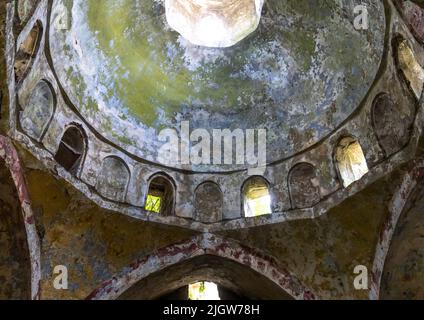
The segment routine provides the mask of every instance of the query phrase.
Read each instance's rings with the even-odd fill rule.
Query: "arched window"
[[[398,66],[403,74],[404,78],[408,83],[411,89],[414,93],[417,99],[420,99],[423,90],[424,80],[424,71],[423,67],[419,64],[414,54],[407,41],[400,38],[398,38],[395,43],[397,44],[397,60]]]
[[[403,105],[402,108],[394,102],[392,98],[387,93],[382,93],[375,98],[372,110],[372,120],[374,129],[380,144],[387,156],[389,156],[399,151],[409,142],[411,130],[415,116],[415,106],[412,104]]]
[[[253,177],[246,181],[242,189],[243,202],[243,206],[245,217],[255,217],[263,215],[272,214],[272,210],[271,208],[272,202],[272,198],[269,190],[269,186],[267,182],[264,178],[260,177]]]
[[[365,156],[363,152],[362,148],[357,140],[351,137],[347,137],[342,139],[337,147],[336,152],[336,160],[338,168],[344,187],[348,187],[353,183],[361,179],[364,175],[368,173],[369,171]]]
[[[41,140],[46,129],[53,115],[55,106],[54,96],[49,84],[45,81],[41,81],[36,86],[31,94],[27,103],[20,115],[20,123],[23,130],[31,137],[39,141]]]
[[[319,181],[317,177],[316,170],[314,166],[310,164],[306,163],[302,163],[295,166],[291,171],[289,175],[289,186],[290,194],[292,205],[294,209],[300,209],[307,208],[311,207],[315,205],[319,202],[321,198],[320,193]]]
[[[188,290],[188,294],[189,300],[198,301],[206,300],[207,301],[221,300],[220,297],[219,292],[218,285],[212,282],[208,282],[204,281],[203,282],[199,282],[195,283],[189,285]]]
[[[86,149],[86,139],[83,130],[75,125],[71,125],[65,132],[62,138],[55,156],[55,160],[67,170],[73,174],[77,174],[79,170],[85,155]]]
[[[197,187],[195,194],[195,200],[196,220],[206,223],[213,223],[217,222],[222,221],[223,217],[223,195],[220,188],[216,183],[212,182],[206,182]]]
[[[130,178],[130,172],[125,162],[121,159],[117,157],[112,156],[104,159],[100,170],[98,174],[97,181],[96,190],[103,196],[108,199],[120,202],[124,202]]]
[[[169,216],[173,214],[175,197],[173,184],[171,183],[169,178],[161,175],[158,175],[151,180],[146,200],[145,209],[147,211],[156,213],[160,214],[164,216]]]
[[[25,39],[21,44],[17,53],[16,52],[14,68],[15,72],[16,82],[19,82],[24,79],[26,75],[27,75],[35,57],[36,57],[39,45],[42,32],[42,26],[40,22],[37,22],[29,33]]]

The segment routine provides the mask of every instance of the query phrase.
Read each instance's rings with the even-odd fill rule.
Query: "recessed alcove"
[[[268,215],[272,213],[272,198],[268,182],[264,178],[257,176],[250,178],[244,183],[242,190],[243,203],[242,207],[244,212],[244,217],[256,217],[264,215]]]
[[[71,124],[65,131],[61,139],[56,153],[54,158],[58,163],[68,171],[73,174],[78,174],[85,156],[87,147],[87,143],[85,134],[83,130],[80,126]]]
[[[23,110],[20,115],[20,124],[23,130],[31,137],[39,141],[41,140],[54,113],[55,109],[55,97],[50,85],[47,81],[42,80],[34,88]]]
[[[37,21],[33,26],[26,36],[22,41],[19,47],[15,57],[14,69],[16,82],[19,83],[25,78],[29,71],[38,52],[39,46],[41,40],[43,29],[41,22]]]
[[[173,184],[168,177],[161,175],[156,175],[150,179],[147,197],[146,199],[145,210],[150,212],[159,214],[165,216],[169,216],[173,214],[174,208],[175,197],[175,193]]]
[[[346,137],[341,139],[336,149],[336,159],[338,171],[342,180],[343,186],[346,188],[355,182],[359,180],[365,175],[369,172],[367,162],[364,153],[360,144],[355,138],[351,137]]]

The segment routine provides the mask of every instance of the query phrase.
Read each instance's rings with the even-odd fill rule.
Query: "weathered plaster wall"
[[[288,282],[286,273],[268,277],[293,289],[297,298],[311,298],[300,284],[312,290],[316,298],[368,298],[368,292],[353,290],[353,268],[361,263],[371,270],[376,246],[388,215],[388,205],[403,175],[399,165],[415,157],[423,121],[422,99],[418,101],[399,72],[391,42],[398,34],[407,39],[419,64],[424,65],[424,54],[418,28],[417,43],[399,15],[390,7],[386,33],[386,54],[380,67],[376,58],[372,67],[380,70],[370,90],[365,100],[346,99],[351,110],[338,110],[339,104],[328,104],[325,124],[337,123],[356,109],[343,126],[309,150],[268,168],[264,175],[270,185],[274,201],[274,215],[247,220],[241,217],[241,187],[248,177],[244,171],[228,174],[203,174],[166,170],[176,184],[176,217],[151,217],[142,210],[150,177],[163,169],[131,155],[133,148],[117,148],[127,143],[126,138],[114,145],[83,121],[77,111],[92,107],[88,118],[96,119],[97,106],[90,101],[92,91],[83,91],[89,105],[75,103],[81,96],[73,96],[75,70],[58,77],[54,74],[64,66],[57,67],[57,60],[52,63],[49,50],[45,50],[46,34],[40,39],[41,49],[34,59],[34,67],[22,83],[16,85],[12,70],[15,40],[10,32],[8,59],[11,97],[11,110],[2,103],[0,130],[11,129],[11,136],[16,140],[23,163],[41,245],[41,299],[84,299],[97,288],[108,290],[108,284],[119,285],[109,280],[116,275],[124,275],[136,270],[145,258],[159,252],[163,259],[181,261],[176,243],[190,239],[198,233],[189,229],[218,233],[230,242],[235,239],[248,248],[274,261],[291,275]],[[37,142],[19,131],[18,108],[26,107],[33,90],[40,79],[48,79],[55,93],[57,108],[44,138]],[[370,170],[369,175],[346,190],[342,188],[333,155],[340,137],[352,135],[360,139]],[[411,248],[403,251],[395,247],[387,266],[394,266],[393,285],[388,280],[385,296],[399,296],[402,287],[408,287],[407,296],[415,289],[412,279],[422,279],[421,252],[415,246],[415,240],[411,240]],[[53,158],[65,128],[71,122],[81,122],[89,143],[88,154],[80,171],[73,175],[62,168]],[[217,276],[209,265],[197,270],[196,266],[206,264],[204,258],[198,263],[175,266],[184,277],[184,281],[172,281],[172,287],[158,287],[158,295],[185,284],[204,274],[246,295],[254,289],[240,277],[232,285],[224,280],[233,276],[230,271],[235,265],[225,260],[211,261],[211,265],[223,272]],[[215,198],[218,205],[223,196],[222,208],[212,208],[220,221],[211,226],[195,221],[195,190],[206,181],[216,183],[222,193]],[[120,157],[129,168],[129,182],[121,182],[117,189],[109,188],[103,192],[97,178],[104,159],[111,156]],[[305,162],[314,166],[317,175],[310,184],[292,189],[314,193],[313,203],[304,204],[307,193],[300,199],[290,196],[288,183],[292,167]],[[373,126],[372,105],[381,93],[389,94],[393,102],[390,110],[398,110],[399,114],[385,120],[378,131]],[[79,43],[62,29],[56,32],[65,34],[63,41],[52,45],[52,52],[69,49],[72,54],[64,58],[60,53],[61,63],[72,64],[71,58],[78,58],[81,52]],[[286,34],[298,63],[316,53],[308,37],[300,40],[292,34]],[[68,266],[70,290],[60,291],[53,288],[53,268],[57,265]],[[47,1],[42,0],[35,15],[15,41],[21,43],[39,18],[44,26],[48,25]],[[306,129],[303,133],[290,132],[295,150],[301,150],[315,139]],[[223,245],[213,248],[214,252],[229,256],[248,267],[261,260],[256,256],[245,260]],[[304,10],[311,12],[308,1],[300,1],[289,11],[297,16]],[[22,287],[20,280],[8,283],[4,290],[8,294],[24,295],[24,290],[10,291],[13,286]],[[146,292],[141,291],[139,284],[127,297],[150,297]],[[102,3],[93,0],[91,9],[101,8],[109,16],[113,13]],[[0,235],[2,245],[10,249],[13,244],[11,237]],[[14,20],[9,29],[17,33],[26,25]],[[91,18],[90,23],[100,28],[109,20]],[[10,259],[25,259],[25,255],[0,256],[1,262]],[[7,263],[8,268],[0,270],[8,275],[15,272],[16,265]],[[339,62],[350,57],[336,56],[332,71],[340,67]],[[265,10],[265,18],[270,19],[276,14],[269,5]],[[117,49],[107,41],[100,41],[109,53]],[[401,244],[411,233],[397,235],[394,241]],[[270,287],[270,292],[255,292],[251,297],[263,297],[274,291]],[[386,146],[390,134],[398,139],[394,145]],[[17,210],[16,198],[7,196],[8,202]],[[158,94],[153,88],[134,95]],[[259,30],[263,36],[268,30],[270,20]],[[362,79],[359,75],[348,84],[354,87]],[[317,11],[312,11],[313,18],[327,20]],[[159,110],[154,108],[153,113],[143,113],[148,121]],[[150,285],[167,274],[158,272]],[[380,34],[373,34],[381,41],[384,37],[383,23]],[[19,7],[17,16],[26,16],[24,7]],[[168,90],[169,95],[159,98],[180,99]],[[160,14],[160,6],[152,6],[153,14]],[[162,248],[177,248],[176,252],[163,252]],[[414,257],[406,261],[400,250]],[[101,181],[114,183],[113,176]],[[70,1],[56,1],[69,7]],[[0,19],[5,12],[0,4]],[[163,225],[181,225],[186,229]],[[133,72],[133,62],[126,59]],[[357,99],[363,91],[353,93]],[[18,2],[31,5],[31,0]],[[201,51],[189,51],[197,56]],[[418,287],[416,297],[422,294]],[[12,115],[8,125],[5,120]]]
[[[300,152],[318,142],[345,121],[364,98],[376,75],[384,52],[385,15],[383,3],[374,1],[324,2],[267,0],[260,26],[253,35],[238,45],[227,49],[215,49],[193,46],[168,27],[163,14],[163,1],[144,1],[124,0],[117,11],[113,1],[60,1],[55,2],[52,13],[49,38],[53,67],[71,102],[91,125],[103,136],[143,159],[157,161],[157,149],[164,144],[157,138],[161,129],[171,128],[181,132],[180,121],[190,121],[191,129],[258,129],[265,128],[269,130],[267,156],[268,162],[275,162]],[[352,26],[354,6],[361,3],[369,5],[374,27],[358,33]],[[202,165],[175,163],[170,166],[195,171],[218,172],[242,169],[247,165]],[[67,27],[57,23],[63,15],[67,20]]]
[[[41,260],[42,270],[41,299],[83,299],[90,294],[92,290],[112,275],[128,265],[136,258],[148,254],[155,249],[183,240],[190,238],[194,233],[188,230],[167,227],[145,223],[100,208],[88,200],[69,185],[57,179],[48,172],[34,159],[26,152],[21,149],[21,156],[27,166],[26,177],[40,235],[42,255]],[[69,291],[59,291],[53,288],[54,275],[53,270],[56,265],[68,266],[69,273]]]
[[[292,271],[300,280],[321,298],[340,299],[352,298],[368,299],[368,291],[356,291],[353,285],[355,276],[353,272],[356,265],[365,265],[371,271],[376,246],[379,236],[381,227],[388,214],[387,204],[400,182],[399,173],[395,173],[376,182],[330,211],[325,216],[312,220],[304,220],[284,223],[279,225],[236,231],[230,231],[223,233],[227,237],[233,238],[247,245],[255,247],[278,259],[287,269]]]
[[[421,43],[424,43],[424,4],[422,1],[420,6],[420,1],[414,1],[396,0],[397,5],[402,12],[413,33]]]

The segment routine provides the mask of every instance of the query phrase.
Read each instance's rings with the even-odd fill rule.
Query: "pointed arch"
[[[89,300],[111,300],[118,299],[126,292],[141,281],[158,272],[161,272],[167,268],[198,259],[205,259],[210,262],[210,258],[220,258],[230,262],[242,265],[266,278],[284,291],[294,299],[303,300],[313,300],[317,299],[316,295],[309,289],[303,285],[299,279],[280,265],[275,259],[260,252],[254,249],[241,244],[235,241],[208,234],[203,234],[181,243],[176,244],[157,250],[151,254],[143,257],[133,263],[118,274],[114,275],[110,280],[106,281],[98,288],[93,291],[87,298]]]
[[[0,157],[5,163],[10,172],[12,178],[15,185],[20,203],[20,207],[23,219],[24,226],[26,234],[26,241],[28,246],[31,274],[31,299],[36,300],[39,298],[40,283],[41,277],[41,270],[40,257],[41,255],[40,242],[35,223],[35,219],[31,204],[31,201],[25,180],[23,167],[20,160],[17,152],[9,138],[0,135]]]

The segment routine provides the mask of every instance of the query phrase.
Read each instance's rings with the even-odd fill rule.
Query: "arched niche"
[[[172,179],[165,175],[159,174],[150,179],[148,191],[145,204],[145,210],[150,212],[159,214],[165,216],[169,216],[173,215],[174,211],[175,197],[175,188]]]
[[[316,168],[312,164],[306,163],[300,163],[293,167],[289,174],[289,188],[292,205],[293,209],[300,209],[312,207],[320,201],[321,197],[320,191],[319,180],[317,175]]]
[[[21,82],[25,78],[29,71],[37,54],[40,44],[43,29],[41,22],[37,21],[33,27],[19,47],[15,57],[14,69],[15,73],[15,79],[17,83]]]
[[[407,40],[403,39],[400,35],[394,39],[395,58],[397,65],[398,69],[401,74],[401,76],[407,84],[415,96],[416,99],[420,99],[423,91],[424,81],[424,70],[418,61]]]
[[[34,88],[23,110],[20,114],[20,124],[23,131],[29,136],[37,141],[41,141],[46,130],[53,116],[55,109],[55,97],[50,84],[46,81],[42,80]]]
[[[68,127],[64,133],[61,140],[57,151],[55,155],[55,160],[68,171],[72,174],[77,175],[84,160],[86,152],[87,146],[87,141],[85,133],[82,128],[77,125],[72,124]]]
[[[205,182],[198,186],[195,192],[195,208],[196,212],[195,215],[197,220],[206,223],[215,223],[223,220],[223,196],[222,192],[220,188],[216,183],[212,182]]]
[[[411,105],[400,106],[393,100],[389,94],[385,93],[380,93],[375,99],[373,103],[372,114],[373,127],[382,148],[385,152],[387,156],[389,156],[401,150],[410,140],[412,126],[415,116],[415,107]]]
[[[337,167],[339,174],[345,188],[349,187],[353,183],[361,179],[365,175],[369,172],[367,162],[361,146],[359,142],[355,138],[351,137],[346,137],[341,139],[336,149],[335,155]]]
[[[255,217],[263,215],[267,215],[272,214],[272,198],[268,182],[264,178],[259,176],[255,176],[248,179],[244,184],[242,188],[242,207],[245,217]]]
[[[98,174],[97,179],[96,190],[104,197],[114,201],[123,202],[125,201],[126,195],[127,190],[130,179],[130,172],[126,164],[123,160],[115,156],[111,156],[104,159],[100,170]]]

